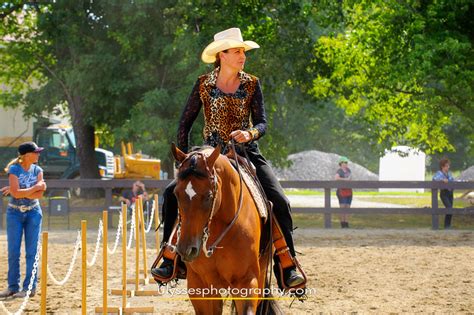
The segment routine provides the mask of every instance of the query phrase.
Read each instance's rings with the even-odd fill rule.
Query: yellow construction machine
[[[157,159],[153,159],[143,158],[141,152],[133,153],[133,145],[130,143],[125,144],[123,141],[121,144],[122,156],[115,156],[115,167],[114,178],[131,178],[144,179],[148,178],[153,179],[160,179],[161,160]]]

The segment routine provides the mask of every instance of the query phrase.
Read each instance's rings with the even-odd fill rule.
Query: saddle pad
[[[252,196],[260,216],[260,217],[266,221],[268,215],[267,210],[267,208],[264,201],[265,199],[256,183],[252,176],[248,173],[248,170],[244,167],[240,167],[240,169],[242,176],[243,180],[248,188]]]

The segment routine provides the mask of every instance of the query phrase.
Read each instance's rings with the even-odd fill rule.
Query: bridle
[[[210,213],[206,224],[203,228],[202,245],[202,249],[204,254],[207,258],[211,257],[218,245],[233,226],[237,220],[242,207],[243,195],[243,181],[236,151],[234,142],[232,139],[229,143],[233,152],[240,180],[239,206],[232,220],[208,249],[207,244],[210,234],[209,228],[215,213],[215,206],[217,198],[218,182],[215,168],[210,169],[208,164],[206,155],[201,152],[193,152],[182,161],[181,165],[195,156],[201,157],[204,162],[206,172],[210,182],[211,190],[212,205]],[[178,215],[178,223],[171,236],[172,238],[177,227],[178,238],[177,243],[179,242],[181,222],[181,217]]]

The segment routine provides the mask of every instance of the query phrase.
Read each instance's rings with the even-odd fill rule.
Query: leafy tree
[[[166,77],[146,93],[142,100],[133,111],[129,121],[119,132],[122,136],[126,135],[137,138],[145,152],[169,152],[169,142],[175,141],[178,120],[187,98],[197,77],[206,72],[212,70],[212,65],[204,65],[200,59],[200,55],[205,46],[212,40],[214,34],[230,27],[240,27],[244,38],[255,40],[261,45],[260,49],[249,52],[245,70],[261,78],[263,87],[268,118],[270,123],[267,135],[260,140],[262,150],[272,161],[283,162],[287,155],[289,146],[293,138],[291,134],[286,133],[287,117],[301,104],[300,97],[305,96],[293,82],[305,81],[302,75],[307,75],[305,69],[310,59],[310,52],[314,43],[312,36],[308,36],[308,23],[312,5],[310,1],[295,1],[262,3],[253,1],[177,1],[176,5],[165,10],[166,21],[165,28],[174,30],[174,37],[160,57],[150,62],[163,62],[167,73]],[[195,124],[192,134],[192,143],[198,146],[201,142],[202,120]],[[152,44],[148,49],[159,49]],[[293,48],[298,45],[298,49]]]
[[[314,75],[312,93],[316,98],[333,100],[337,106],[343,108],[348,116],[361,118],[367,127],[367,133],[373,137],[382,149],[401,144],[406,144],[421,148],[428,153],[440,152],[454,149],[455,139],[450,139],[448,130],[453,123],[470,139],[468,146],[472,155],[474,109],[473,96],[473,25],[472,21],[473,5],[471,1],[393,1],[345,1],[329,11],[342,30],[337,31],[337,26],[329,20],[327,24],[336,30],[320,38],[315,48]]]
[[[156,0],[120,2],[63,0],[55,2],[34,2],[10,1],[0,5],[1,28],[0,79],[9,89],[0,96],[2,106],[24,106],[28,116],[50,111],[59,103],[69,108],[77,137],[83,177],[98,177],[93,151],[93,133],[99,129],[106,143],[118,145],[119,140],[130,140],[146,153],[162,159],[166,170],[171,171],[170,142],[175,141],[177,122],[197,76],[213,69],[200,61],[200,54],[215,33],[229,27],[240,27],[244,37],[257,41],[262,48],[248,53],[246,71],[261,77],[269,122],[268,134],[260,141],[265,155],[280,165],[288,153],[315,148],[355,156],[350,158],[376,169],[377,153],[394,144],[412,144],[432,152],[463,146],[472,151],[472,23],[467,17],[473,9],[467,0],[435,2],[397,1],[250,1]],[[202,120],[195,123],[192,144],[201,144]],[[468,143],[452,141],[457,134],[471,135]]]
[[[2,104],[9,106],[24,105],[26,114],[38,116],[44,111],[51,112],[55,106],[63,101],[67,104],[71,117],[77,140],[78,155],[81,162],[81,176],[94,179],[99,177],[94,151],[94,122],[91,113],[94,103],[87,93],[95,88],[93,78],[97,72],[91,70],[98,61],[91,53],[96,43],[94,38],[105,37],[104,27],[101,25],[100,10],[84,19],[94,6],[93,2],[86,5],[79,2],[37,3],[17,2],[4,3],[2,38],[8,40],[4,41],[1,54],[2,62],[1,79],[11,89],[2,96]],[[106,62],[108,56],[104,55],[102,61]]]
[[[114,4],[97,1],[70,1],[35,3],[10,2],[3,5],[2,18],[5,22],[2,29],[3,47],[1,55],[2,61],[1,79],[10,89],[2,95],[1,103],[5,106],[25,105],[25,112],[30,115],[39,115],[44,112],[51,112],[56,104],[65,103],[71,115],[72,124],[76,134],[79,158],[81,162],[81,176],[87,178],[98,178],[98,171],[94,151],[94,132],[96,128],[103,130],[114,130],[123,125],[135,106],[150,89],[151,85],[160,81],[160,76],[165,75],[161,68],[162,64],[146,63],[158,56],[145,49],[138,51],[133,45],[140,43],[144,44],[140,48],[150,43],[164,50],[164,45],[158,44],[169,41],[173,32],[157,25],[158,21],[163,21],[164,1],[150,1],[135,5],[131,3]],[[124,33],[134,38],[134,42],[123,36]],[[143,55],[147,55],[147,59],[142,63]]]
[[[177,122],[187,97],[197,76],[212,69],[200,62],[200,53],[215,33],[229,27],[239,26],[246,37],[257,40],[262,46],[262,50],[249,53],[248,70],[262,78],[270,123],[270,131],[263,141],[265,150],[274,159],[286,157],[288,136],[278,132],[301,93],[293,93],[294,85],[289,83],[303,79],[299,75],[306,64],[307,54],[314,43],[306,34],[307,19],[311,11],[311,2],[260,3],[252,1],[233,2],[169,1],[114,2],[60,1],[56,3],[26,4],[12,1],[4,5],[4,20],[10,25],[1,30],[16,39],[6,43],[1,57],[6,61],[2,70],[2,81],[15,88],[6,93],[2,103],[9,106],[25,105],[27,114],[35,115],[44,111],[51,111],[56,104],[64,102],[69,108],[76,133],[83,177],[97,177],[92,144],[94,129],[113,131],[102,135],[111,135],[116,139],[134,140],[143,151],[168,161],[169,143],[175,140]],[[193,144],[201,144],[200,132],[193,132]],[[296,43],[301,47],[290,57],[286,56]],[[25,76],[37,85],[24,85]],[[18,19],[19,15],[27,17],[27,25]],[[202,121],[196,124],[194,130],[201,130]]]

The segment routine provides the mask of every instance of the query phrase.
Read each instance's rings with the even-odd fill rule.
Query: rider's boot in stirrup
[[[169,258],[165,258],[160,266],[160,267],[152,269],[151,272],[160,276],[161,277],[165,278],[169,278],[172,276],[174,269],[174,267],[173,260],[167,259]]]

